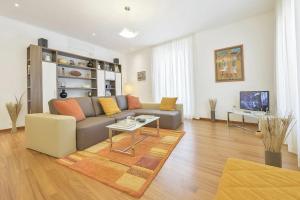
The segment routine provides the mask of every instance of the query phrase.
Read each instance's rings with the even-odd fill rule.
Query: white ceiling
[[[197,31],[211,27],[219,26],[272,10],[273,10],[275,0],[0,0],[0,15],[9,17],[64,34],[89,42],[122,52],[128,52],[187,35]],[[124,39],[117,34],[125,27],[132,28],[140,33],[135,39]],[[130,6],[132,10],[128,13],[123,10],[126,5]],[[21,5],[17,8],[13,6],[15,2]],[[96,32],[96,36],[91,35]]]

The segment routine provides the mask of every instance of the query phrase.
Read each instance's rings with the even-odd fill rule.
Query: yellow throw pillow
[[[177,97],[173,98],[169,98],[165,97],[163,98],[162,99],[160,105],[160,110],[162,110],[171,111],[176,110],[176,105]]]
[[[99,98],[99,101],[106,115],[111,115],[116,114],[121,112],[115,100],[116,99],[110,98]]]

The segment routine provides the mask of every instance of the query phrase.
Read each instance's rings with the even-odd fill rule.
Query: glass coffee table
[[[149,115],[141,115],[139,116],[138,116],[133,119],[126,119],[119,121],[116,123],[106,126],[109,130],[110,150],[111,151],[120,153],[132,156],[135,156],[135,145],[141,142],[147,138],[149,136],[159,137],[160,136],[159,129],[159,121],[160,117]],[[112,139],[114,130],[115,131],[122,132],[126,132],[130,134],[131,134],[131,141],[130,146],[127,147],[123,149],[114,149],[113,146],[113,141]],[[153,134],[152,132],[144,130],[144,126],[153,122],[156,121],[156,133]],[[144,136],[142,137],[138,140],[136,140],[136,134],[139,130],[140,131],[140,135]],[[144,121],[142,122],[136,121],[139,119],[143,119]]]

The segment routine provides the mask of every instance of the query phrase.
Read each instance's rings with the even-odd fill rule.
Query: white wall
[[[49,48],[65,51],[95,58],[111,61],[116,57],[119,57],[122,65],[123,56],[120,53],[91,44],[60,34],[13,20],[0,16],[0,67],[1,71],[0,86],[0,129],[5,129],[10,127],[10,120],[5,107],[5,102],[13,101],[15,95],[19,96],[24,92],[26,92],[26,48],[31,44],[37,44],[37,40],[42,37],[48,39]],[[24,98],[24,107],[18,121],[18,126],[24,126],[24,116],[27,110],[26,95]]]
[[[221,27],[199,32],[194,34],[195,62],[195,73],[196,111],[196,117],[209,118],[209,108],[208,99],[214,97],[218,99],[217,110],[216,114],[218,119],[226,119],[226,112],[235,105],[239,107],[239,91],[244,90],[269,90],[271,98],[271,109],[275,107],[274,88],[274,53],[275,31],[275,23],[274,12],[250,18],[231,24]],[[214,50],[239,44],[243,44],[244,48],[244,59],[245,81],[239,82],[231,82],[215,83]],[[151,48],[130,54],[127,58],[127,65],[128,80],[133,80],[136,88],[134,94],[148,100],[153,100],[152,96],[151,87],[152,83],[149,79],[145,82],[139,82],[135,81],[136,77],[136,72],[145,69],[150,72],[151,70]]]
[[[147,48],[140,51],[130,54],[126,56],[126,62],[127,70],[127,78],[126,82],[133,86],[133,92],[132,94],[137,96],[140,97],[141,101],[144,102],[151,102],[153,101],[152,94],[152,81],[151,62],[152,56],[150,48]],[[140,71],[146,71],[146,80],[144,81],[138,81],[137,78],[137,72],[139,72]]]
[[[234,106],[239,107],[239,91],[246,90],[266,90],[270,91],[270,96],[271,110],[273,110],[275,103],[274,87],[275,83],[274,78],[274,52],[275,30],[275,20],[273,12],[263,15],[215,29],[201,32],[195,35],[196,59],[195,67],[196,93],[196,111],[198,116],[206,118],[210,117],[209,110],[208,99],[213,97],[218,99],[216,111],[216,118],[221,119],[226,119],[226,112]],[[225,82],[215,83],[214,50],[239,44],[243,44],[244,50],[244,67],[245,81],[237,82]]]

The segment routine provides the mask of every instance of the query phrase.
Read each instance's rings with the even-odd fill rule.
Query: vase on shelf
[[[63,90],[62,88],[62,92],[60,94],[61,99],[62,98],[66,98],[67,97],[67,93],[64,88]]]
[[[88,68],[89,67],[92,68],[93,66],[93,64],[91,60],[87,63]]]

